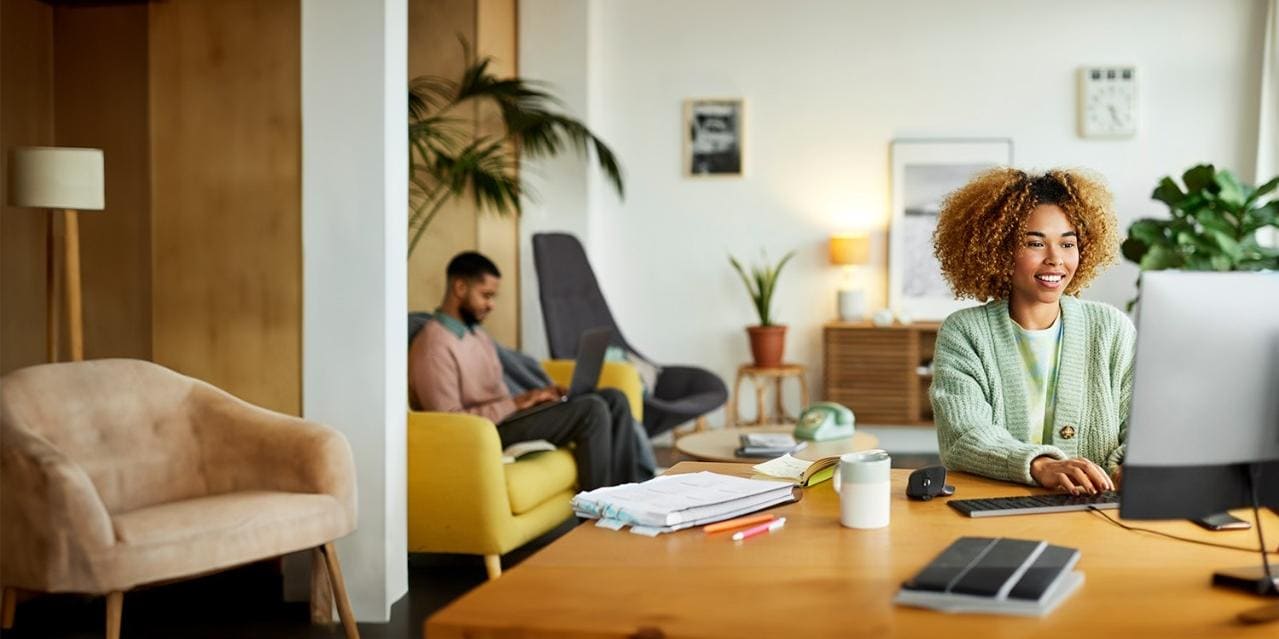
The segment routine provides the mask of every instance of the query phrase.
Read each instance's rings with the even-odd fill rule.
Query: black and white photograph
[[[685,138],[685,174],[692,177],[715,176],[741,176],[743,163],[743,136],[744,102],[740,99],[693,99],[685,102],[684,116]]]
[[[943,320],[948,314],[972,303],[955,299],[943,276],[933,250],[932,241],[942,203],[947,195],[984,170],[1012,163],[1011,140],[897,140],[892,144],[893,216],[890,231],[889,307],[896,313],[926,320]]]

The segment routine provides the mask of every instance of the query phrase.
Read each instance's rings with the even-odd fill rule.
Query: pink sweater
[[[415,410],[446,412],[463,412],[481,416],[497,423],[515,411],[516,407],[503,381],[501,367],[493,340],[481,329],[462,329],[460,338],[457,332],[461,324],[455,321],[448,322],[452,328],[436,318],[425,325],[412,342],[409,355],[411,404]]]

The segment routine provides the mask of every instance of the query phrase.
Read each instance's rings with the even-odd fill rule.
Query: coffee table
[[[730,428],[702,431],[682,436],[677,439],[675,445],[680,452],[703,461],[741,462],[767,458],[745,458],[736,456],[734,451],[740,446],[740,435],[754,433],[788,433],[793,432],[794,426],[773,425],[766,426]],[[824,457],[875,448],[878,443],[876,436],[858,432],[851,438],[819,442],[811,442],[803,449],[794,454],[794,457],[809,460],[816,460]]]

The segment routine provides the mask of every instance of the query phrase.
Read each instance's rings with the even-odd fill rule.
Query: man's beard
[[[459,311],[460,319],[469,327],[479,325],[481,322],[480,318],[467,306],[460,306]]]

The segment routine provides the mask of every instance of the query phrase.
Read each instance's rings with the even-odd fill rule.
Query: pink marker
[[[786,524],[786,518],[783,517],[771,522],[758,525],[733,534],[732,541],[740,541],[767,532],[772,532],[780,529]]]

